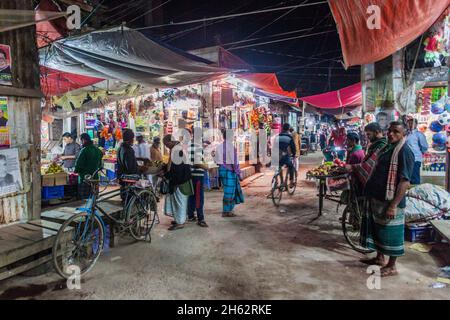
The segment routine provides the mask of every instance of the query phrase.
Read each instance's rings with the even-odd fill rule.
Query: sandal
[[[200,221],[196,224],[198,224],[198,226],[207,228],[208,227],[209,227],[205,221]]]
[[[172,231],[184,228],[184,224],[173,224],[172,226],[167,229],[170,231]]]
[[[373,258],[369,259],[363,259],[359,260],[360,262],[365,264],[368,265],[375,265],[383,267],[385,267],[385,262],[383,262],[376,258]]]
[[[394,267],[384,267],[382,268],[381,269],[381,277],[387,277],[394,276],[398,275],[398,272],[396,268]]]
[[[176,225],[177,224],[176,221],[171,221],[171,225]]]
[[[222,217],[236,217],[236,216],[233,212],[230,212],[226,213],[222,213]]]
[[[195,216],[191,218],[186,219],[190,222],[196,222],[197,220],[197,218]]]

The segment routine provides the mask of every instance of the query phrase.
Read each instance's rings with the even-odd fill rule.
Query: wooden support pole
[[[19,149],[20,167],[24,188],[20,193],[2,197],[0,209],[0,222],[4,218],[6,223],[16,220],[28,220],[39,219],[41,207],[41,187],[40,164],[41,134],[40,129],[41,125],[40,88],[38,53],[36,42],[36,30],[35,25],[0,33],[0,44],[10,45],[11,55],[12,86],[0,86],[2,94],[8,97],[8,107],[11,112],[9,124],[11,132],[11,148]],[[1,0],[0,9],[29,10],[34,10],[34,0]],[[5,219],[6,215],[15,213],[12,219]]]

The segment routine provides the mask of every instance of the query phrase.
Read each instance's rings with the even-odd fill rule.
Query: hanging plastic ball
[[[443,130],[443,126],[441,125],[439,121],[433,121],[430,125],[430,130],[433,132],[437,133]]]
[[[445,144],[441,145],[433,144],[432,148],[436,151],[442,152],[440,151],[445,151],[446,147]]]
[[[447,138],[446,134],[442,133],[437,133],[435,134],[434,134],[432,139],[434,144],[439,145],[445,145]]]
[[[450,112],[446,112],[440,115],[438,120],[439,122],[442,126],[446,126],[446,125],[450,124]]]
[[[445,131],[448,133],[450,133],[450,124],[445,127]]]
[[[436,115],[440,115],[440,114],[444,113],[445,109],[443,104],[439,103],[433,103],[432,105],[431,112]]]
[[[447,136],[447,140],[446,144],[447,148],[450,148],[450,135],[448,138]]]
[[[447,101],[446,105],[445,103],[445,108],[446,112],[450,112],[450,101]]]

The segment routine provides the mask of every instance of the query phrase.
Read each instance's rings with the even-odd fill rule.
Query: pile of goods
[[[333,162],[326,162],[322,165],[319,166],[319,167],[309,171],[308,171],[307,175],[315,177],[316,176],[339,176],[347,173],[346,169],[345,168],[345,162],[343,162],[338,159],[337,159]]]
[[[158,174],[163,171],[165,164],[163,161],[150,161],[146,160],[143,165],[140,169],[143,173],[151,175]]]
[[[42,174],[45,175],[52,174],[63,173],[65,172],[62,166],[58,165],[56,162],[52,162],[47,168],[43,168],[43,170]]]
[[[105,154],[103,158],[103,160],[116,161],[117,157],[117,151],[114,149],[108,149]]]

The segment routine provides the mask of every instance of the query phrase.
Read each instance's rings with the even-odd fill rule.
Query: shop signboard
[[[23,190],[23,186],[20,168],[18,149],[5,149],[0,151],[0,197],[17,192]]]
[[[10,146],[10,130],[9,123],[8,102],[8,98],[6,97],[0,97],[0,148],[9,148]]]
[[[5,85],[12,86],[12,76],[11,67],[12,69],[11,62],[11,53],[10,46],[8,45],[0,44],[0,85]]]

